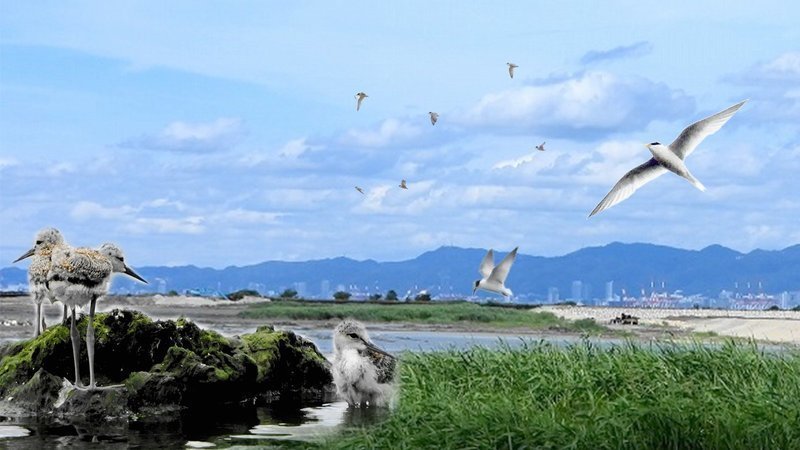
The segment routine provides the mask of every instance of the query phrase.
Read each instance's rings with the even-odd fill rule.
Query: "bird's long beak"
[[[391,358],[395,358],[394,356],[379,348],[370,342],[364,341],[363,341],[366,347],[370,350],[383,355]]]
[[[140,281],[144,283],[144,284],[148,284],[148,282],[143,278],[139,275],[132,269],[126,265],[125,268],[124,273],[127,275],[131,276],[131,277]]]
[[[20,261],[29,257],[33,256],[35,252],[35,248],[32,248],[26,252],[18,258],[11,263],[16,263]]]

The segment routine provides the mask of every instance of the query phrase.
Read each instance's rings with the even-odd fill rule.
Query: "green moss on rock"
[[[276,331],[271,327],[261,327],[254,333],[239,338],[227,338],[213,331],[200,329],[196,324],[184,318],[173,321],[154,321],[142,313],[122,309],[95,316],[96,344],[95,368],[98,385],[124,384],[124,400],[127,408],[135,413],[143,408],[168,409],[205,404],[240,402],[278,393],[320,392],[331,383],[331,377],[327,363],[313,344],[289,331]],[[27,401],[26,408],[40,412],[52,407],[58,388],[54,380],[74,379],[69,327],[54,326],[35,339],[4,347],[0,363],[0,394],[11,392],[25,392],[43,401]],[[81,351],[82,373],[86,383],[88,372],[85,339],[86,317],[78,322],[82,340]],[[105,400],[88,396],[101,411]]]

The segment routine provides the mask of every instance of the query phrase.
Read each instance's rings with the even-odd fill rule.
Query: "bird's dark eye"
[[[348,333],[348,336],[354,339],[358,339],[359,337],[358,335],[354,333],[350,333],[349,335]]]
[[[660,145],[660,143],[658,142],[654,142],[649,145]]]
[[[36,245],[41,245],[43,242],[43,240],[37,240],[36,243]]]

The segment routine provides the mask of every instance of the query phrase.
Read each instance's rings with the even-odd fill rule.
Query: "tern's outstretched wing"
[[[489,249],[487,253],[484,257],[480,264],[479,268],[479,272],[482,278],[488,278],[491,274],[494,267],[494,263],[493,250]]]
[[[746,100],[730,107],[723,111],[694,123],[683,130],[679,136],[668,147],[678,156],[683,159],[693,152],[700,142],[708,136],[718,131],[741,107],[746,101]]]
[[[595,208],[588,217],[590,217],[630,197],[637,190],[642,186],[668,171],[653,158],[631,170],[619,180],[611,190]]]
[[[510,253],[506,255],[502,261],[493,269],[489,278],[494,280],[500,283],[504,283],[507,277],[511,267],[516,257],[516,255],[519,247],[515,247]]]

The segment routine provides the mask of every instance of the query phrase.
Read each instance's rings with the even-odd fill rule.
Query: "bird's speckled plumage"
[[[65,245],[63,237],[57,229],[51,228],[46,228],[37,233],[35,240],[34,247],[16,261],[18,261],[29,256],[32,257],[28,270],[29,293],[32,300],[36,306],[35,333],[37,337],[45,326],[43,317],[41,311],[41,305],[44,300],[48,299],[53,302],[55,298],[48,284],[48,276],[51,266],[51,258],[55,249]]]
[[[87,305],[94,297],[96,298],[106,294],[113,269],[112,263],[100,251],[88,248],[79,248],[63,246],[56,249],[53,254],[51,267],[48,277],[50,287],[56,298],[71,307]]]
[[[364,326],[359,322],[352,320],[345,320],[338,325],[334,332],[334,356],[332,366],[334,382],[339,396],[351,405],[358,406],[386,406],[391,403],[395,390],[394,381],[396,369],[396,359],[376,347],[370,340]]]

